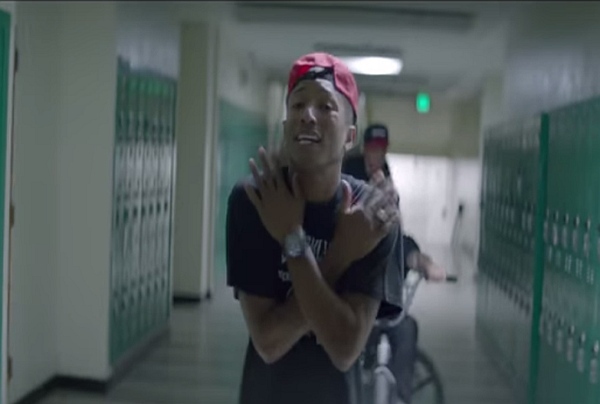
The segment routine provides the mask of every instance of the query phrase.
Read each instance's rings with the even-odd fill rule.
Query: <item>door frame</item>
[[[6,138],[4,204],[3,249],[2,276],[2,330],[0,376],[0,404],[8,403],[8,342],[10,275],[10,237],[11,233],[12,169],[14,106],[15,66],[15,43],[16,21],[15,14],[16,2],[11,1],[0,4],[0,12],[6,13],[9,19],[10,26],[9,37],[9,58],[7,68],[7,80],[6,119]]]

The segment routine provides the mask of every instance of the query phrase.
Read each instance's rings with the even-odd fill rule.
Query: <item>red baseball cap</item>
[[[318,52],[305,55],[296,60],[291,69],[288,80],[288,86],[287,90],[288,96],[299,82],[303,80],[309,79],[313,80],[318,79],[323,79],[331,81],[338,92],[345,96],[349,102],[353,110],[354,118],[354,122],[356,122],[358,108],[359,98],[358,88],[354,77],[346,65],[339,59],[334,56],[327,53]]]

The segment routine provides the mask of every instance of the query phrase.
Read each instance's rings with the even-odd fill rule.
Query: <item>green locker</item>
[[[113,220],[111,250],[110,341],[110,363],[115,362],[152,332],[167,323],[170,307],[170,243],[173,172],[175,100],[176,81],[148,71],[137,71],[130,68],[125,60],[119,60],[118,65],[113,187]]]
[[[537,336],[541,301],[540,266],[537,261],[543,246],[536,241],[544,231],[545,202],[538,185],[545,177],[544,154],[546,143],[542,116],[532,119],[500,125],[488,129],[484,135],[482,179],[481,237],[479,259],[479,267],[482,278],[478,287],[477,326],[485,337],[484,341],[496,362],[500,364],[520,399],[524,401],[530,387],[530,375],[534,368],[530,366],[538,351],[532,349],[534,329]]]
[[[217,270],[225,271],[226,260],[225,253],[225,227],[228,196],[237,181],[250,174],[248,163],[249,158],[257,156],[258,149],[261,145],[266,147],[268,140],[268,131],[266,120],[261,114],[241,108],[222,99],[219,103],[219,125],[220,131],[218,139],[219,178],[218,193],[218,202],[216,232],[216,254],[215,265]]]
[[[505,364],[518,388],[528,386],[529,402],[542,404],[575,403],[592,404],[600,401],[598,374],[600,342],[600,287],[597,281],[600,264],[600,165],[598,157],[600,150],[600,99],[593,99],[557,109],[528,122],[504,124],[487,130],[484,145],[480,256],[479,261],[482,278],[479,283],[477,326],[483,330],[499,362]],[[530,338],[523,338],[528,327]],[[520,359],[529,356],[528,363]]]

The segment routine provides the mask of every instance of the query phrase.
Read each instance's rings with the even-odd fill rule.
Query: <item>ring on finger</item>
[[[384,223],[387,221],[388,217],[388,213],[385,208],[381,207],[382,208],[377,209],[375,214],[377,218],[380,222]]]

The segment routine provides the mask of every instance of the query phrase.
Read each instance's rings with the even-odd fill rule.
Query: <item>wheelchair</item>
[[[403,309],[396,317],[379,319],[375,321],[374,330],[380,334],[376,348],[375,360],[367,361],[365,356],[375,354],[366,350],[361,358],[363,393],[367,398],[365,403],[374,404],[407,404],[398,395],[397,382],[388,365],[391,358],[391,347],[386,333],[397,326],[406,319],[417,289],[424,276],[422,272],[416,271],[411,269],[407,275],[403,285]],[[441,378],[431,358],[421,349],[417,347],[413,376],[411,386],[411,404],[445,404],[444,390]],[[446,279],[447,282],[457,282],[457,277],[448,275]]]

